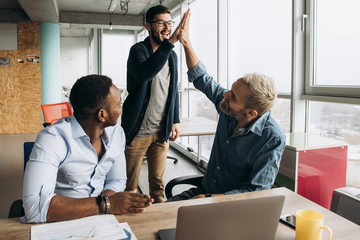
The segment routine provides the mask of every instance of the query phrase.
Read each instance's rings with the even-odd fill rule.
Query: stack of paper
[[[136,240],[135,234],[131,231],[130,226],[126,223],[119,223],[114,215],[97,215],[80,219],[39,225],[33,226],[31,228],[31,239],[34,240],[49,240],[47,239],[56,240],[68,239],[75,240],[93,239],[110,240]]]

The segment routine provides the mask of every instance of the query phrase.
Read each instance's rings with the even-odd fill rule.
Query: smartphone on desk
[[[296,216],[292,214],[285,214],[287,215],[282,215],[280,218],[280,222],[284,223],[285,224],[294,229],[295,229],[296,225]]]

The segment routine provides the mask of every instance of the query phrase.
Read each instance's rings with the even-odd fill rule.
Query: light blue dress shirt
[[[188,71],[188,75],[189,81],[193,83],[196,88],[205,93],[209,100],[213,102],[219,114],[219,118],[215,137],[208,165],[202,182],[202,186],[205,191],[212,194],[220,193],[231,194],[271,188],[277,175],[281,159],[285,146],[285,136],[276,122],[270,115],[270,111],[258,118],[252,125],[247,128],[241,128],[234,135],[232,132],[237,123],[236,119],[223,113],[219,108],[219,104],[223,98],[223,93],[228,91],[215,82],[213,78],[207,74],[205,66],[201,62],[197,65]]]
[[[23,197],[23,206],[25,210],[25,216],[21,220],[25,222],[46,222],[47,213],[51,199],[55,195],[60,195],[73,198],[82,198],[98,196],[104,190],[108,189],[117,192],[124,191],[126,183],[126,165],[124,153],[125,145],[125,135],[123,130],[119,124],[112,127],[105,128],[104,133],[100,136],[105,147],[105,152],[99,162],[98,156],[88,137],[81,126],[74,117],[65,117],[49,127],[44,129],[39,133],[25,170],[24,178]]]

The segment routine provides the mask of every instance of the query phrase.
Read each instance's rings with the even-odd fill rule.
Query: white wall
[[[17,42],[18,44],[17,37],[17,24],[15,23],[0,23],[0,50],[17,50]],[[6,57],[4,56],[0,56],[1,57]]]
[[[81,77],[89,74],[89,39],[84,37],[85,38],[75,37],[60,37],[60,56],[61,82],[62,86],[67,86],[71,88],[75,81]],[[62,96],[62,101],[67,101],[68,99]]]

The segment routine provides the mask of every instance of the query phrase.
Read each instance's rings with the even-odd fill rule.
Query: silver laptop
[[[285,197],[281,195],[276,196],[248,199],[199,205],[179,207],[178,212],[176,229],[162,229],[158,231],[160,240],[197,240],[201,239],[212,240],[242,240],[261,240],[274,240]]]

